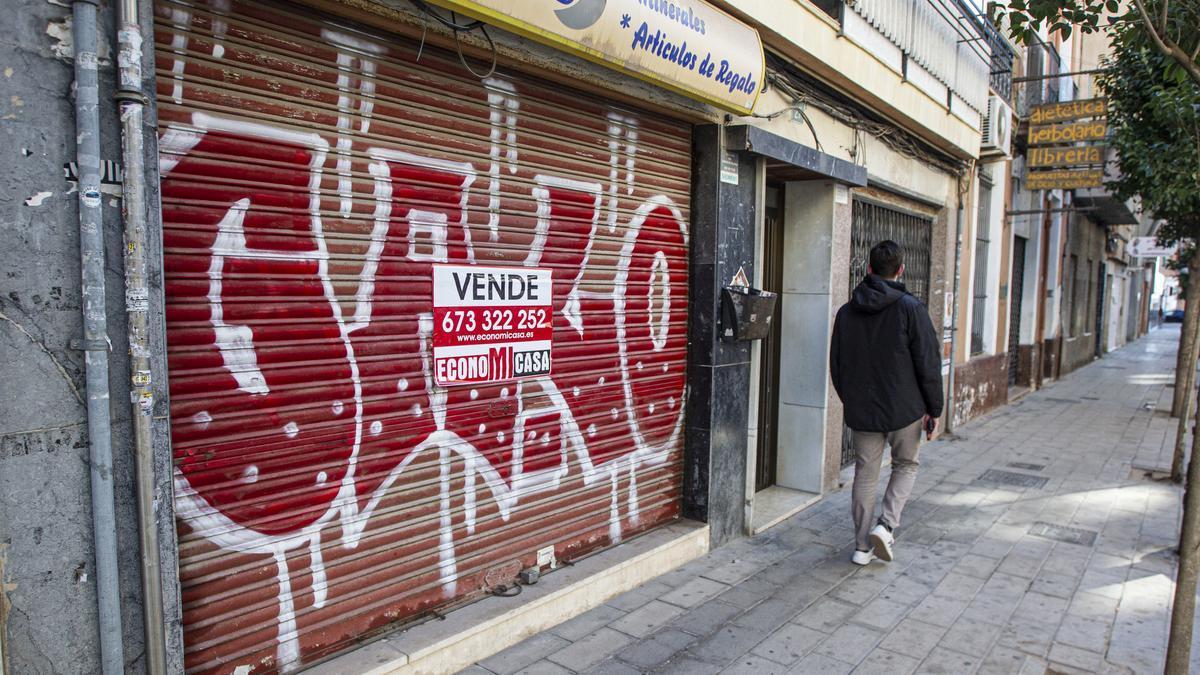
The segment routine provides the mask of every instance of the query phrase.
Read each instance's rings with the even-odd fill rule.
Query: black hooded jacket
[[[833,383],[844,405],[844,421],[852,430],[886,432],[902,429],[927,414],[935,418],[941,415],[943,407],[940,343],[925,306],[907,291],[902,283],[868,274],[853,292],[851,300],[838,311],[834,325],[830,354],[830,369]]]

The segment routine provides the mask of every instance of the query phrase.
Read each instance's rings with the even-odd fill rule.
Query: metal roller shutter
[[[680,499],[687,321],[687,223],[690,186],[690,128],[505,70],[482,82],[465,71],[456,56],[418,45],[282,5],[213,1],[157,4],[155,25],[172,427],[188,671],[290,670],[388,627],[510,581],[551,545],[558,560],[570,559],[678,517]],[[474,386],[436,387],[431,371],[432,269],[436,263],[553,270],[553,375]]]

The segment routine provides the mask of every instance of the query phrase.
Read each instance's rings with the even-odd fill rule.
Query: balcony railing
[[[939,82],[977,112],[986,111],[990,72],[997,69],[992,65],[991,45],[985,33],[984,24],[969,5],[955,0],[854,0],[846,5],[846,11],[857,15],[902,52],[908,64],[916,64],[930,77]]]
[[[1035,41],[1027,45],[1025,57],[1025,77],[1030,78],[1020,84],[1017,90],[1017,110],[1020,117],[1027,117],[1031,108],[1036,105],[1058,102],[1072,98],[1074,94],[1074,86],[1069,78],[1052,76],[1062,71],[1062,60],[1053,46],[1035,38]]]

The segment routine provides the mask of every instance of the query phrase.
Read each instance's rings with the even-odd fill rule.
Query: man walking
[[[868,274],[853,292],[851,300],[837,311],[830,352],[830,367],[833,384],[843,403],[845,423],[852,431],[851,439],[856,458],[851,507],[856,531],[856,550],[851,560],[864,566],[876,557],[886,561],[892,561],[893,530],[900,525],[901,514],[916,479],[921,432],[930,439],[943,409],[943,398],[939,341],[925,306],[908,292],[899,280],[904,270],[900,246],[891,240],[878,243],[870,252]],[[874,520],[877,485],[885,442],[892,447],[892,471],[878,521]]]

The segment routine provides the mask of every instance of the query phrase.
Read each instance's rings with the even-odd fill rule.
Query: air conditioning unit
[[[981,146],[981,156],[988,157],[1003,157],[1007,158],[1011,156],[1012,127],[1012,109],[1003,99],[996,95],[989,95],[987,113],[983,118],[981,132],[982,137]]]

